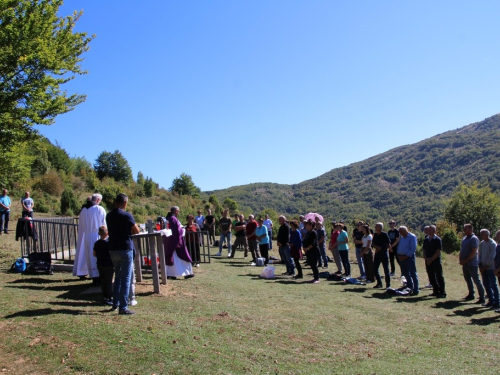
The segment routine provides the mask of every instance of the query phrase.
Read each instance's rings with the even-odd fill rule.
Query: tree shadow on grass
[[[99,314],[94,312],[90,313],[87,311],[76,310],[66,309],[61,309],[43,308],[45,309],[40,309],[20,311],[9,315],[5,316],[5,319],[10,319],[20,317],[34,317],[52,315],[56,314],[73,315],[97,315]]]

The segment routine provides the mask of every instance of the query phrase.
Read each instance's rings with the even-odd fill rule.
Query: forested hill
[[[242,209],[258,213],[265,209],[273,209],[280,213],[294,215],[311,211],[323,213],[329,219],[366,219],[373,223],[376,219],[387,222],[389,218],[394,218],[400,223],[405,223],[414,228],[420,228],[423,224],[435,221],[440,218],[444,203],[460,182],[471,183],[476,180],[482,183],[488,183],[494,191],[500,192],[500,113],[480,122],[438,135],[415,144],[398,147],[360,162],[332,170],[316,178],[292,185],[261,183],[238,186],[210,192],[222,200],[229,197],[237,201]]]

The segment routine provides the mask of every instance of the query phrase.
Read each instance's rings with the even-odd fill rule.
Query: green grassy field
[[[447,255],[444,263],[448,299],[429,298],[430,290],[425,290],[415,297],[392,297],[370,287],[341,285],[323,280],[317,285],[293,281],[289,277],[279,276],[274,280],[259,280],[260,268],[250,267],[240,251],[235,259],[217,259],[196,269],[196,277],[189,280],[175,280],[162,287],[162,295],[154,295],[151,279],[146,275],[145,281],[137,286],[138,304],[135,316],[120,316],[99,304],[100,296],[80,294],[91,285],[66,273],[57,273],[52,276],[28,276],[6,273],[19,251],[19,245],[11,235],[0,237],[0,288],[2,299],[0,306],[0,328],[3,335],[0,345],[0,368],[2,372],[20,374],[62,373],[95,374],[421,374],[498,374],[500,315],[471,303],[464,303],[460,300],[467,292],[456,257]],[[418,268],[423,284],[428,280],[423,273],[423,261],[418,259]],[[283,265],[276,265],[277,275],[285,271]]]

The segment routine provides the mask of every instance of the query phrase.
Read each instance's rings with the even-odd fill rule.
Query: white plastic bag
[[[261,278],[268,279],[274,279],[275,275],[275,267],[271,266],[266,266],[260,275]]]

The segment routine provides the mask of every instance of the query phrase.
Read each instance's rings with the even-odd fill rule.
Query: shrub
[[[62,194],[60,204],[60,209],[62,214],[69,215],[71,216],[79,210],[79,204],[77,199],[76,198],[72,189],[66,189]]]
[[[442,238],[441,236],[442,242],[443,252],[450,254],[460,250],[461,244],[460,238],[459,237],[456,232],[456,231],[451,228],[446,228],[443,233]]]
[[[64,185],[62,179],[56,171],[51,170],[46,174],[41,177],[39,181],[34,184],[34,188],[39,189],[48,194],[56,196],[60,196],[64,190]]]

